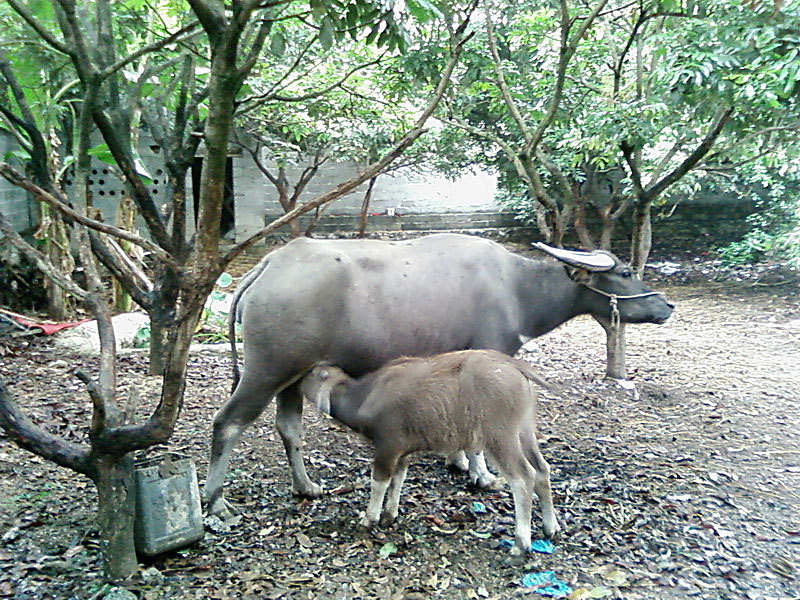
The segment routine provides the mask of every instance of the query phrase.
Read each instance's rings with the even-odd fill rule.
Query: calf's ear
[[[314,399],[314,401],[320,411],[326,414],[331,414],[330,403],[330,394],[333,386],[326,382],[320,386]]]

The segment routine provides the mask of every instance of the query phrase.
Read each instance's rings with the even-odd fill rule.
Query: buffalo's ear
[[[565,269],[570,279],[577,283],[585,284],[589,284],[591,280],[592,273],[582,268],[566,265],[565,264]]]

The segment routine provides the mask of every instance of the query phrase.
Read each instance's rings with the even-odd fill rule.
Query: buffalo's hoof
[[[221,495],[206,507],[205,517],[217,517],[223,522],[229,521],[240,515],[238,510]]]
[[[301,486],[297,485],[293,485],[292,494],[296,496],[312,499],[319,498],[323,493],[323,487],[320,485],[309,481],[309,485]]]

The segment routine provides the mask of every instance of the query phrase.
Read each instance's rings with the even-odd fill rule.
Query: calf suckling
[[[515,506],[516,528],[513,554],[518,555],[530,549],[532,496],[535,491],[539,499],[545,536],[552,539],[559,531],[552,500],[548,465],[540,452],[536,437],[536,394],[534,384],[548,386],[536,372],[523,362],[492,350],[467,350],[420,358],[405,357],[393,360],[382,368],[357,379],[351,378],[338,367],[318,365],[301,381],[301,392],[324,412],[368,438],[374,446],[370,500],[362,521],[363,526],[388,525],[397,518],[400,493],[406,476],[410,454],[419,451],[449,452],[464,451],[473,454],[484,450],[492,457],[510,485]]]

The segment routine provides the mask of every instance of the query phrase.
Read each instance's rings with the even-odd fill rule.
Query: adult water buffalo
[[[277,394],[277,426],[289,460],[295,494],[317,497],[322,489],[308,478],[301,455],[302,401],[297,380],[318,362],[337,365],[354,377],[376,369],[400,355],[422,356],[463,349],[494,349],[512,356],[526,340],[547,332],[581,313],[610,320],[613,305],[618,306],[619,320],[626,323],[664,323],[674,308],[663,296],[646,288],[621,261],[606,251],[584,252],[558,250],[539,243],[537,247],[560,260],[523,258],[486,239],[454,234],[438,234],[407,241],[339,240],[298,239],[269,254],[241,280],[234,298],[231,321],[241,320],[245,365],[240,379],[235,365],[236,384],[232,396],[215,414],[208,477],[204,488],[210,514],[226,512],[222,487],[231,452],[241,435]]]

